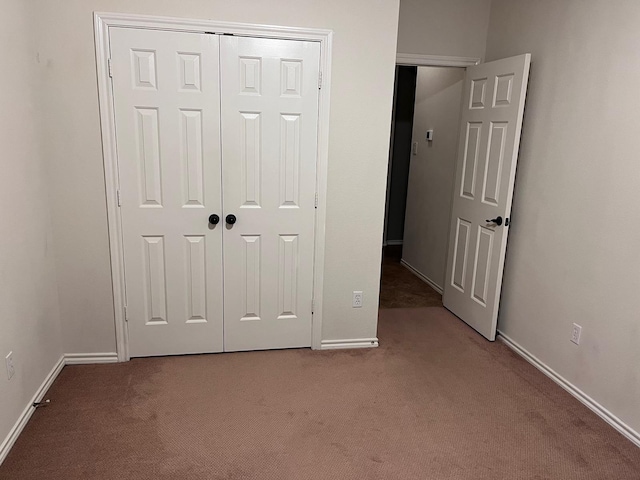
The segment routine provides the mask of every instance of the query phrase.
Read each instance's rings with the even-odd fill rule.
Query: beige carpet
[[[37,410],[0,471],[0,479],[86,480],[91,479],[431,479],[516,480],[521,479],[588,480],[593,479],[638,480],[640,476],[640,451],[593,414],[501,343],[489,343],[441,308],[381,310],[378,349],[320,352],[296,350],[132,360],[125,364],[66,367],[49,392],[52,406]]]
[[[379,308],[406,308],[423,307],[442,306],[442,296],[401,264],[402,252],[402,246],[386,246],[383,251],[380,298]]]

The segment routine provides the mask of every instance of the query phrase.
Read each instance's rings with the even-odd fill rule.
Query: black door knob
[[[497,225],[498,226],[502,225],[503,221],[503,217],[499,216],[494,219],[488,220],[485,221],[488,223],[493,223]]]
[[[232,225],[236,223],[236,216],[232,214],[230,214],[226,216],[226,223]]]
[[[219,223],[220,219],[220,218],[217,214],[213,214],[209,216],[209,223],[215,225]]]

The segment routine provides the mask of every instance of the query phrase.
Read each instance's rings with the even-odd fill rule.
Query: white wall
[[[0,158],[0,214],[2,231],[0,242],[0,446],[26,406],[62,354],[59,311],[55,284],[53,246],[51,236],[51,218],[47,185],[49,180],[41,154],[37,128],[38,119],[37,100],[34,95],[35,66],[37,59],[32,40],[33,25],[28,22],[27,2],[20,0],[0,0],[0,51],[3,73],[0,79],[0,143],[2,150]],[[12,350],[16,372],[11,381],[7,380],[4,357]]]
[[[51,165],[52,200],[60,298],[66,352],[115,352],[114,329],[104,182],[96,82],[92,11],[101,11],[204,18],[227,21],[334,29],[333,69],[328,186],[328,198],[324,295],[324,339],[368,338],[376,336],[380,261],[397,29],[398,0],[323,0],[279,1],[235,0],[171,0],[81,0],[58,2],[39,0],[34,5],[38,21],[32,32],[36,37],[41,62],[39,72],[44,120],[44,147]],[[364,308],[351,309],[352,290],[364,290]]]
[[[517,177],[499,323],[499,329],[640,433],[640,204],[638,197],[640,182],[640,159],[638,143],[640,95],[640,3],[636,0],[601,1],[493,0],[487,50],[488,60],[529,52],[533,57]],[[581,346],[576,346],[569,341],[573,321],[583,326]]]
[[[491,0],[401,0],[398,35],[398,53],[404,53],[475,57],[480,58],[484,57]]]
[[[460,115],[465,70],[461,68],[418,67],[412,142],[418,142],[417,155],[411,155],[404,232],[403,259],[415,269],[441,288],[444,284],[449,227],[457,153]],[[430,142],[426,141],[426,130],[434,129],[434,139]]]

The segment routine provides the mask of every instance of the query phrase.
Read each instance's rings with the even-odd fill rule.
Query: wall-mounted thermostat
[[[433,139],[433,130],[427,130],[426,135],[426,141],[432,141]]]

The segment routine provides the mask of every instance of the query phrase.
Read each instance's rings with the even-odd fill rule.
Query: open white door
[[[490,340],[495,340],[510,215],[530,62],[530,53],[468,68],[466,75],[456,173],[443,301],[444,306]]]

